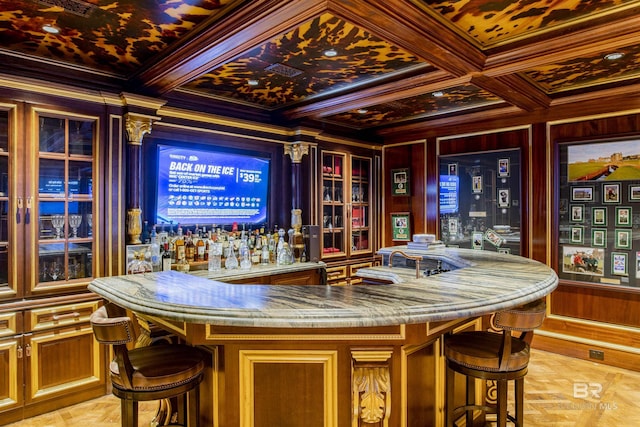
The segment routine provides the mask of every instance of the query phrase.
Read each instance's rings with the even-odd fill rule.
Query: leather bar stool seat
[[[473,426],[473,410],[480,410],[497,413],[497,427],[505,427],[508,420],[521,427],[523,423],[524,378],[527,372],[530,355],[530,344],[534,330],[541,325],[545,318],[546,306],[543,299],[523,306],[495,313],[491,319],[492,327],[498,332],[484,331],[463,332],[446,337],[444,349],[447,365],[446,383],[447,391],[447,427],[453,427],[456,420],[462,413],[466,413],[466,426]],[[495,381],[497,385],[497,405],[495,409],[486,405],[475,404],[475,379]],[[466,404],[457,408],[453,408],[455,372],[466,376]],[[507,383],[510,379],[515,381],[515,418],[507,413]],[[516,337],[511,333],[516,332]]]
[[[113,345],[114,358],[110,365],[110,373],[113,394],[121,399],[122,427],[138,427],[138,411],[137,402],[173,398],[177,396],[182,403],[178,417],[189,426],[198,426],[199,410],[199,386],[203,377],[206,353],[198,348],[179,344],[162,344],[132,349],[127,349],[127,343],[135,342],[135,332],[131,318],[125,315],[120,307],[109,304],[95,311],[90,319],[94,335],[99,343]]]

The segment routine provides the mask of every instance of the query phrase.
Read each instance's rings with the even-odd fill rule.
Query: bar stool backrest
[[[546,316],[546,304],[544,299],[521,306],[497,312],[492,319],[492,326],[496,329],[500,330],[519,331],[531,331],[541,326]]]
[[[107,306],[103,306],[90,315],[90,321],[95,337],[100,344],[112,345],[114,354],[114,359],[112,363],[116,363],[118,367],[117,373],[124,385],[128,388],[132,388],[132,378],[134,370],[130,361],[126,344],[134,341],[136,337],[134,326],[130,317],[123,316],[115,317],[109,317]],[[112,376],[115,371],[112,369]]]

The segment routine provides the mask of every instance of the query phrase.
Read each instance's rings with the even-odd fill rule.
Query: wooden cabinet
[[[22,333],[22,313],[10,312],[6,313],[0,313],[0,413],[3,413],[2,418],[10,418],[10,411],[22,410],[24,395],[22,388],[23,380],[23,371],[24,347]]]
[[[372,208],[372,162],[371,158],[330,151],[322,151],[322,220],[321,224],[322,236],[322,258],[326,259],[372,253],[373,244]]]
[[[97,180],[96,153],[99,118],[80,114],[67,114],[26,104],[0,103],[0,368],[3,372],[0,381],[0,415],[4,421],[11,422],[104,394],[106,389],[105,366],[106,351],[94,340],[89,318],[101,299],[86,291],[86,287],[95,274],[93,259],[99,238],[95,230],[95,184]]]
[[[94,297],[94,300],[83,301],[72,304],[48,306],[35,309],[0,314],[0,336],[6,336],[0,340],[0,356],[2,371],[0,383],[0,412],[5,422],[12,422],[48,411],[66,405],[79,402],[93,396],[103,394],[105,383],[105,362],[104,353],[94,338],[89,319],[90,314],[98,307],[100,299]]]

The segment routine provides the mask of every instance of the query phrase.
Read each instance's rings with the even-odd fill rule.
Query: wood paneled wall
[[[382,246],[385,247],[401,244],[405,242],[393,242],[392,238],[390,214],[396,212],[411,212],[411,234],[429,232],[434,234],[435,230],[427,226],[427,211],[432,212],[437,211],[437,186],[427,177],[427,158],[426,154],[427,146],[426,142],[417,142],[415,143],[384,147],[383,152],[383,171],[382,178],[384,183],[383,208],[383,231]],[[391,171],[395,169],[402,169],[407,167],[410,172],[409,196],[392,196]]]

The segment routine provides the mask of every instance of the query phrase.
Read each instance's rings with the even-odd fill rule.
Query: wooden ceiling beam
[[[396,0],[371,0],[333,1],[329,0],[328,7],[331,12],[354,24],[415,55],[436,67],[459,77],[468,74],[481,71],[484,66],[486,58],[484,54],[450,28],[424,10],[409,2]]]
[[[476,74],[471,79],[471,83],[490,92],[513,105],[514,105],[525,111],[532,111],[542,108],[547,108],[550,104],[551,100],[539,89],[518,75],[508,75],[491,78],[483,74]]]
[[[451,87],[469,82],[469,77],[452,78],[451,74],[438,70],[432,72],[379,85],[318,101],[305,105],[295,107],[285,111],[283,115],[290,119],[298,119],[311,116],[317,118],[336,114],[355,109],[369,107],[379,104],[398,100],[426,93],[431,91],[440,90],[444,87]]]

